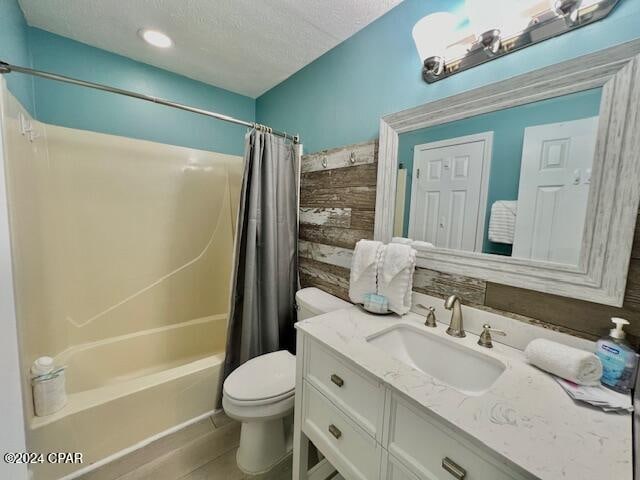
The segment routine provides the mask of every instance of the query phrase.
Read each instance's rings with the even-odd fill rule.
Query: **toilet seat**
[[[277,351],[257,357],[246,362],[231,373],[224,383],[223,390],[223,407],[229,416],[242,420],[278,418],[287,414],[293,408],[295,392],[295,372],[296,364],[295,357],[287,351]]]
[[[295,389],[281,395],[264,399],[247,400],[237,399],[232,396],[225,393],[227,399],[233,403],[238,405],[249,406],[257,406],[273,404],[291,397],[295,395]]]
[[[247,402],[237,402],[223,395],[223,409],[228,416],[242,422],[263,421],[281,418],[293,411],[295,401],[295,397],[292,393],[290,396],[276,402],[264,403],[258,405]]]

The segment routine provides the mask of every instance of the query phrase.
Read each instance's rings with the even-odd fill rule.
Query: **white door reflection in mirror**
[[[404,193],[405,202],[396,202],[396,237],[401,223],[403,235],[417,241],[430,242],[433,247],[464,252],[497,255],[579,267],[589,200],[589,185],[598,128],[602,90],[594,89],[514,107],[403,133],[399,137],[398,155],[400,163],[407,168],[406,186],[398,184],[396,195]]]
[[[529,127],[525,129],[519,187],[515,236],[512,255],[516,257],[574,265],[578,264],[583,234],[598,121],[598,116],[579,120]]]
[[[410,209],[413,213],[409,220],[409,238],[428,242],[436,247],[470,251],[482,251],[482,244],[486,202],[488,165],[491,157],[492,131],[481,134],[456,138],[416,146],[414,150],[413,171],[413,181],[415,186],[412,190]]]

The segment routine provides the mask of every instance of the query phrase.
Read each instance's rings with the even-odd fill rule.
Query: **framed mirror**
[[[418,266],[431,269],[615,306],[622,306],[640,196],[640,71],[639,64],[640,42],[632,42],[381,118],[375,237],[388,243],[394,237],[411,238],[418,253]]]

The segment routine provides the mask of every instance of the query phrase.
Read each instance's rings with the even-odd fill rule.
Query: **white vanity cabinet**
[[[501,480],[532,478],[522,475],[487,451],[477,447],[464,437],[458,435],[424,408],[419,408],[401,398],[396,394],[391,394],[388,409],[389,413],[384,444],[389,457],[413,470],[417,478],[428,480],[436,479]],[[387,478],[405,478],[392,476]]]
[[[439,420],[426,408],[415,405],[362,369],[299,330],[294,447],[294,480],[305,480],[309,477],[307,460],[308,442],[312,442],[346,480],[502,480],[535,478],[525,476],[493,454],[472,443]]]
[[[305,348],[304,380],[316,389],[358,424],[360,428],[381,443],[382,439],[383,420],[385,391],[383,385],[365,373],[343,361],[323,347],[317,341],[309,340]]]
[[[346,479],[363,480],[374,480],[380,478],[380,466],[382,455],[381,445],[362,428],[315,388],[305,382],[303,386],[303,418],[302,429],[304,433],[326,457],[332,465],[338,469]]]

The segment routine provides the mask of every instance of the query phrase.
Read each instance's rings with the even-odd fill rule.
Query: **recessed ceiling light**
[[[148,43],[156,47],[163,48],[167,48],[172,46],[173,42],[170,37],[160,31],[147,29],[141,29],[138,34]]]

